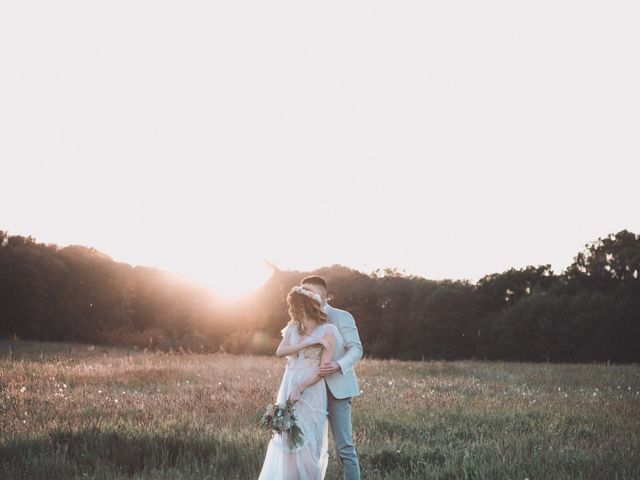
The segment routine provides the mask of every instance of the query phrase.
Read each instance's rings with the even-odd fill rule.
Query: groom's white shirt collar
[[[330,306],[328,303],[325,303],[324,307],[323,305],[323,310],[326,312]]]

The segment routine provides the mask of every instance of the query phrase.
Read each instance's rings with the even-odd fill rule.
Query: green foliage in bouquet
[[[304,441],[304,434],[297,423],[297,419],[294,412],[293,404],[288,398],[284,405],[276,404],[272,404],[268,405],[260,421],[260,426],[266,430],[268,430],[272,433],[282,434],[284,432],[288,432],[288,441],[290,449],[294,449],[302,445]]]

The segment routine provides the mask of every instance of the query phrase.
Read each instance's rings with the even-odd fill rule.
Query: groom
[[[363,355],[363,350],[354,318],[349,312],[330,306],[327,302],[327,284],[324,278],[319,276],[308,276],[301,281],[301,285],[306,289],[317,293],[321,296],[324,310],[328,316],[328,321],[336,326],[344,338],[344,348],[340,351],[336,350],[333,355],[332,361],[322,364],[319,368],[319,372],[324,378],[327,389],[328,405],[328,417],[332,432],[336,449],[343,467],[344,480],[360,480],[359,464],[352,437],[351,414],[351,397],[360,395],[359,388],[353,366]]]

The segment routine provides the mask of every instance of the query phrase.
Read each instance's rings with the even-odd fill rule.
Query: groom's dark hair
[[[313,284],[321,286],[325,288],[325,290],[327,289],[327,285],[326,281],[323,277],[315,275],[311,276],[307,276],[301,280],[301,284]]]

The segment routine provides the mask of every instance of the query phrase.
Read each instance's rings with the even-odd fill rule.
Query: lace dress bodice
[[[318,362],[320,358],[322,350],[322,345],[312,345],[306,348],[298,353],[298,357],[302,356],[306,360],[314,361]]]
[[[322,345],[318,344],[313,344],[293,354],[288,356],[287,369],[302,362],[309,366],[318,366],[322,352]],[[322,338],[328,330],[333,329],[336,339],[336,349],[341,345],[342,338],[337,327],[329,323],[323,323],[315,328],[308,336],[312,336],[318,338]],[[288,332],[290,336],[290,343],[293,345],[307,337],[299,335],[297,324],[290,322],[281,331],[283,336]]]

